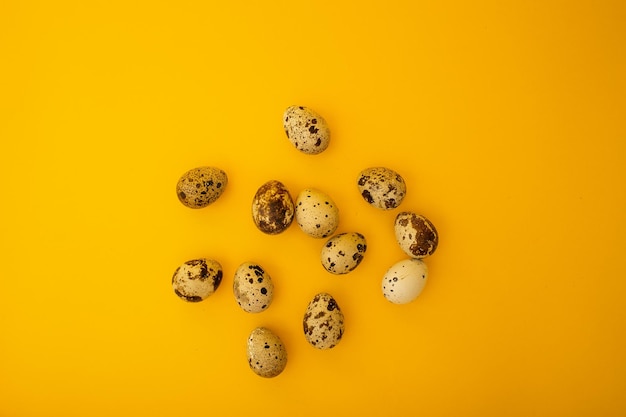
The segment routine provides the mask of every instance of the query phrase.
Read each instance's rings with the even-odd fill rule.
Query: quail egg
[[[271,180],[262,185],[257,191],[252,202],[252,217],[255,224],[260,231],[267,234],[278,234],[284,231],[291,225],[294,215],[294,204],[290,194],[286,187],[280,182],[275,180]]]
[[[185,301],[194,302],[202,301],[215,292],[219,286],[222,280],[223,273],[221,265],[215,260],[201,258],[187,261],[178,267],[175,272],[172,279],[172,284],[175,294]]]
[[[364,200],[374,207],[384,210],[390,210],[396,208],[400,205],[406,194],[406,185],[403,178],[396,172],[390,169],[383,167],[373,167],[364,170],[358,175],[357,184],[360,193]]]
[[[247,341],[247,357],[250,369],[256,374],[265,378],[270,378],[278,376],[285,369],[287,362],[287,352],[284,345],[279,337],[269,329],[264,327],[257,327],[250,334]]]
[[[398,214],[395,220],[395,234],[397,242],[405,253],[411,257],[419,259],[424,258],[433,254],[437,248],[438,244],[438,233],[433,223],[424,216],[409,212],[403,212]]]
[[[235,273],[233,284],[233,291],[235,299],[240,307],[245,311],[251,313],[258,313],[263,311],[269,307],[273,298],[273,291],[274,287],[270,276],[260,265],[250,262],[245,262],[239,266]]]
[[[283,127],[289,141],[301,152],[312,155],[321,153],[328,147],[330,140],[330,131],[324,118],[314,111],[309,108],[302,106],[290,106],[285,111],[283,115]]]
[[[362,261],[367,248],[366,239],[361,233],[351,232],[353,233],[341,233],[330,238],[323,247],[321,251],[321,262],[324,268],[329,272],[335,274],[345,274],[354,270]]]
[[[301,230],[308,235],[315,238],[324,238],[332,235],[338,227],[339,219],[339,212],[337,207],[330,197],[317,189],[307,188],[300,192],[296,200],[295,207],[295,218]]]
[[[205,207],[214,202],[222,195],[228,183],[228,179],[226,174],[223,170],[213,167],[207,167],[206,166],[192,169],[183,174],[178,181],[176,191],[179,201],[187,207],[196,209]]]
[[[427,281],[428,275],[428,270],[426,265],[422,260],[411,258],[398,262],[388,269],[383,278],[381,287],[384,297],[389,301],[395,304],[406,304],[416,299],[422,292]]]
[[[318,349],[329,349],[335,347],[342,339],[344,332],[344,316],[334,298],[329,293],[320,293],[315,295],[308,305],[303,320],[303,328],[306,340],[314,347]]]

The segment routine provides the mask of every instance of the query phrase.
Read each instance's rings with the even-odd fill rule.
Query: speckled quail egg
[[[205,207],[214,202],[222,195],[228,183],[228,179],[226,174],[223,170],[213,167],[207,167],[205,166],[192,169],[183,174],[178,181],[176,188],[177,195],[181,203],[190,208],[196,209]]]
[[[360,173],[357,180],[357,184],[359,191],[364,199],[371,205],[382,210],[390,210],[396,208],[400,205],[406,194],[406,185],[403,178],[396,172],[390,169],[383,167],[373,167],[364,170]]]
[[[321,153],[328,147],[330,140],[330,131],[324,118],[314,111],[309,108],[301,106],[290,106],[285,111],[283,115],[283,126],[286,134],[291,143],[299,150],[304,153],[312,155]]]
[[[286,187],[280,181],[272,180],[264,184],[257,190],[252,203],[252,217],[258,229],[267,234],[278,234],[286,230],[292,222],[294,215],[294,204],[290,194]]]
[[[344,332],[344,316],[334,298],[329,293],[320,293],[315,295],[307,307],[303,321],[303,328],[306,340],[314,347],[318,349],[329,349],[335,347],[342,339]]]
[[[233,291],[235,299],[240,307],[245,311],[251,313],[258,313],[263,311],[269,307],[273,298],[273,284],[270,276],[260,265],[250,262],[245,262],[239,266],[235,273],[233,284]]]
[[[410,302],[417,298],[421,293],[427,281],[428,275],[428,270],[426,265],[422,260],[411,258],[398,262],[388,269],[383,278],[382,283],[382,291],[385,298],[389,301],[395,304],[405,304]]]
[[[335,274],[345,274],[351,272],[360,264],[367,249],[366,240],[364,236],[359,233],[354,232],[350,233],[342,233],[334,236],[328,240],[321,250],[321,262],[324,268],[329,272]]]
[[[175,294],[185,301],[194,302],[202,301],[215,292],[221,283],[223,273],[221,265],[215,260],[201,258],[187,261],[178,267],[175,272],[172,279],[172,284]]]
[[[287,352],[284,345],[279,337],[273,332],[267,328],[263,327],[257,327],[250,334],[247,341],[247,357],[250,368],[254,373],[262,377],[269,378],[275,377],[281,373],[285,368],[287,363]]]
[[[432,255],[438,247],[438,233],[431,221],[424,216],[409,212],[403,212],[398,214],[395,220],[395,233],[396,239],[403,251],[408,255],[414,258],[420,259]]]
[[[330,236],[337,229],[339,221],[339,212],[337,207],[331,198],[321,191],[312,188],[308,188],[301,191],[296,200],[295,207],[295,218],[301,230],[308,235],[315,238],[324,238]]]

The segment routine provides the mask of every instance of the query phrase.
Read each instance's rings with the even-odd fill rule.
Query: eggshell
[[[172,279],[172,284],[175,294],[185,301],[196,302],[202,301],[215,292],[219,286],[222,280],[223,273],[221,265],[215,260],[201,258],[187,261],[177,268]]]
[[[290,225],[294,216],[294,203],[286,187],[280,181],[272,180],[264,184],[257,190],[252,203],[252,217],[255,224],[259,230],[267,234],[278,234],[286,230]]]
[[[288,139],[297,149],[306,154],[312,155],[321,153],[328,147],[330,140],[330,131],[324,118],[320,115],[311,109],[303,106],[290,106],[285,111],[283,115],[283,126]]]
[[[324,268],[329,272],[335,274],[345,274],[354,270],[361,262],[366,251],[367,246],[365,237],[359,233],[354,232],[350,233],[342,233],[334,236],[328,240],[321,250],[321,262]]]
[[[339,212],[337,207],[331,198],[321,191],[312,188],[308,188],[301,191],[296,200],[295,209],[295,218],[301,230],[308,235],[315,238],[324,238],[330,236],[337,229],[339,222]]]
[[[183,174],[179,179],[176,188],[176,192],[180,202],[190,208],[196,209],[205,207],[214,202],[222,195],[228,183],[228,178],[226,174],[223,170],[213,167],[207,167],[205,166],[192,169]]]
[[[438,233],[433,223],[424,216],[409,212],[402,212],[396,216],[394,229],[397,242],[405,253],[413,258],[420,259],[424,258],[433,254],[438,246]]]
[[[389,301],[395,304],[406,304],[416,299],[421,293],[427,281],[428,275],[428,270],[426,265],[422,260],[412,258],[403,260],[393,265],[385,274],[382,281],[382,291],[385,298]]]
[[[357,186],[364,200],[374,207],[384,210],[390,210],[396,208],[400,205],[406,194],[406,185],[403,178],[396,172],[390,169],[383,167],[373,167],[362,170],[357,179]]]
[[[285,368],[287,363],[287,352],[284,345],[279,337],[269,329],[264,327],[257,327],[250,334],[247,341],[247,357],[250,368],[253,372],[262,377],[269,378],[275,377],[281,373]]]
[[[240,307],[245,311],[251,313],[258,313],[263,311],[269,307],[273,299],[273,293],[274,287],[270,276],[260,265],[250,262],[245,262],[239,266],[235,273],[233,283],[233,291],[235,299]]]
[[[303,328],[306,340],[314,347],[318,349],[329,349],[335,347],[342,339],[344,332],[344,316],[334,298],[329,293],[320,293],[315,295],[309,304],[306,310],[303,321]]]

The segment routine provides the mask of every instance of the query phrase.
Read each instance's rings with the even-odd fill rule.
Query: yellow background
[[[193,1],[2,1],[0,5],[0,279],[0,416],[35,416],[324,415],[517,416],[616,416],[626,414],[626,313],[626,240],[626,5],[621,1],[340,2],[336,1],[231,2]],[[368,251],[357,271],[341,277],[325,273],[318,261],[322,241],[306,237],[295,224],[281,236],[265,236],[252,225],[249,205],[258,186],[270,179],[282,180],[294,196],[304,187],[317,187],[333,197],[341,211],[340,231],[360,231],[368,240]],[[379,164],[399,171],[409,186],[402,208],[426,215],[440,230],[440,248],[427,262],[431,274],[424,293],[411,305],[395,306],[383,299],[379,283],[388,266],[404,258],[392,235],[395,212],[381,212],[365,204],[355,187],[359,170]],[[306,344],[300,324],[309,299],[318,291],[332,292],[346,316],[345,339],[332,351],[319,351]],[[318,156],[302,155],[291,146],[282,132],[281,113],[291,104],[307,105],[324,115],[333,131],[330,149]],[[223,264],[225,279],[215,295],[198,305],[181,302],[171,290],[171,275],[181,262],[203,256],[214,258]],[[230,182],[221,199],[204,210],[188,210],[177,201],[174,184],[184,171],[200,165],[214,165],[227,171]],[[232,275],[243,261],[259,261],[275,280],[275,300],[269,311],[253,316],[237,308],[232,292]],[[284,341],[290,358],[280,377],[264,380],[249,371],[244,349],[248,333],[259,324],[272,328]]]

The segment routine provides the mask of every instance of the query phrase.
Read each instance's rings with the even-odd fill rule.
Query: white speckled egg
[[[328,147],[330,140],[330,131],[326,122],[323,117],[314,111],[306,107],[300,106],[290,106],[285,111],[283,117],[283,126],[286,134],[291,143],[299,150],[304,153],[312,155],[321,153]]]
[[[357,180],[357,184],[359,191],[364,199],[371,205],[382,210],[390,210],[399,206],[406,195],[406,185],[403,178],[396,172],[390,169],[382,167],[373,167],[364,170],[360,173]]]
[[[181,176],[177,183],[176,190],[179,201],[187,207],[196,209],[205,207],[217,200],[223,193],[228,183],[228,179],[226,174],[223,170],[213,167],[199,167],[188,171]]]
[[[315,238],[324,238],[330,236],[337,229],[339,221],[339,212],[337,207],[330,197],[321,191],[311,188],[307,188],[300,192],[296,200],[295,207],[295,218],[301,230],[308,235]]]
[[[334,298],[329,293],[318,293],[310,302],[306,310],[303,321],[303,328],[306,340],[314,347],[318,349],[329,349],[335,347],[341,340],[344,333],[344,316]]]
[[[175,294],[185,301],[194,302],[202,301],[215,292],[221,283],[223,273],[221,265],[217,261],[203,258],[187,261],[177,268],[172,279],[172,284]]]
[[[286,187],[280,182],[275,180],[271,180],[262,185],[257,191],[253,199],[252,206],[252,217],[255,224],[259,230],[267,234],[278,234],[284,231],[291,225],[294,215],[294,204],[290,194]]]
[[[397,242],[405,253],[410,256],[417,259],[424,258],[433,254],[437,248],[438,244],[438,234],[436,229],[432,222],[425,217],[411,212],[402,212],[397,215],[395,222],[395,234]]]
[[[389,301],[395,304],[405,304],[410,302],[417,298],[421,293],[427,281],[428,275],[428,270],[426,265],[422,260],[412,258],[403,260],[393,265],[385,274],[382,281],[382,291],[385,298]]]
[[[287,363],[287,352],[280,338],[270,330],[264,327],[258,327],[251,332],[247,341],[247,357],[250,368],[253,372],[262,377],[269,378],[275,377],[281,373],[285,368]]]
[[[233,290],[234,296],[239,306],[245,311],[251,313],[258,313],[263,311],[268,308],[272,301],[273,297],[273,284],[270,276],[260,265],[250,262],[245,262],[239,266],[235,273],[233,284]]]
[[[329,239],[321,250],[321,263],[328,272],[335,274],[345,274],[354,270],[361,262],[367,247],[365,237],[359,233],[354,232],[338,234]]]

